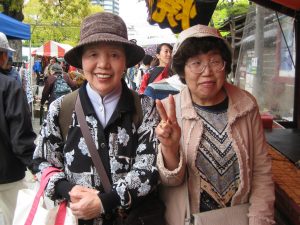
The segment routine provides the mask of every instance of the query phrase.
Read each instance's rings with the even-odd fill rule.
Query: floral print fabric
[[[86,118],[92,136],[112,183],[113,189],[120,198],[120,205],[124,208],[129,208],[133,201],[148,194],[157,184],[158,180],[158,174],[156,166],[156,149],[157,143],[154,130],[158,123],[159,119],[154,103],[149,97],[141,97],[141,104],[143,111],[143,120],[139,128],[133,123],[132,116],[134,112],[134,100],[129,89],[123,87],[122,96],[113,115],[104,130],[94,111],[85,89],[85,84],[79,91],[79,93]],[[79,126],[75,112],[73,112],[66,143],[64,144],[58,121],[63,96],[53,102],[50,106],[48,114],[43,124],[39,135],[36,149],[34,155],[34,159],[37,163],[40,171],[49,166],[53,166],[63,169],[62,173],[55,174],[50,180],[46,190],[46,194],[53,199],[59,199],[59,196],[55,196],[55,183],[61,180],[67,180],[72,183],[96,189],[103,193],[103,188],[101,184],[101,180],[94,166],[89,152]]]

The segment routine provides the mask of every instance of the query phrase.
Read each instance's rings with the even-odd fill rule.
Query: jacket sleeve
[[[161,181],[162,184],[168,186],[177,186],[181,184],[184,180],[184,176],[186,168],[186,162],[182,149],[180,149],[180,161],[177,168],[171,171],[166,168],[164,164],[164,161],[160,145],[158,146],[157,165]]]
[[[253,141],[253,164],[252,181],[251,192],[249,201],[251,205],[249,209],[249,225],[269,225],[274,224],[274,204],[275,198],[274,187],[274,183],[272,179],[271,164],[271,159],[268,155],[267,142],[266,144],[264,133],[260,116],[257,105],[257,108],[252,112],[251,117]]]
[[[37,146],[34,152],[33,158],[34,160],[35,170],[38,172],[42,172],[46,168],[50,166],[58,168],[64,170],[64,159],[63,150],[64,142],[63,142],[58,122],[58,117],[63,97],[61,97],[54,101],[50,104],[48,113],[45,121],[42,125],[40,133],[37,139]],[[47,187],[45,191],[46,196],[48,196],[52,199],[59,199],[63,196],[57,196],[57,193],[55,192],[56,184],[62,181],[67,180],[66,176],[64,172],[60,172],[53,175],[50,179],[48,183]]]
[[[31,169],[32,157],[35,146],[34,141],[37,135],[34,133],[31,121],[31,116],[29,111],[29,107],[27,103],[26,97],[21,87],[16,80],[12,80],[10,84],[9,91],[7,96],[5,100],[6,101],[5,116],[7,120],[9,130],[8,131],[11,139],[12,147],[14,153],[16,157],[20,159],[22,163]]]
[[[163,185],[170,186],[176,186],[181,184],[184,180],[185,173],[186,169],[186,160],[184,155],[184,151],[182,147],[181,140],[180,142],[180,147],[179,151],[180,155],[180,160],[177,168],[172,171],[168,170],[166,167],[165,168],[163,155],[161,151],[161,147],[159,144],[158,148],[157,165],[160,176],[161,181]],[[165,108],[169,108],[169,103],[167,99],[163,99],[162,102]],[[179,110],[178,104],[176,101],[176,111]],[[178,112],[176,112],[177,118],[178,120]],[[183,122],[178,121],[179,125]],[[175,98],[175,102],[176,100],[178,98]]]
[[[41,105],[45,105],[44,104],[48,99],[49,101],[49,96],[51,92],[51,91],[53,88],[54,83],[53,79],[57,79],[51,76],[50,76],[46,79],[42,94],[41,103]]]

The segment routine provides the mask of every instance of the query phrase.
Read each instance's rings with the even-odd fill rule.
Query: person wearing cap
[[[48,102],[48,107],[56,98],[56,97],[53,92],[54,92],[55,81],[56,81],[58,76],[62,76],[63,78],[71,89],[74,90],[77,88],[77,83],[70,78],[69,75],[63,72],[63,68],[57,63],[55,63],[51,65],[49,73],[50,74],[46,79],[42,94],[41,102],[41,106],[43,106],[47,100]]]
[[[11,77],[18,81],[21,86],[22,84],[19,72],[16,69],[13,65],[13,60],[12,53],[10,53],[8,57],[8,61],[7,61],[6,65],[3,66],[2,69],[3,67],[2,73],[6,74],[6,75]]]
[[[230,46],[215,28],[202,25],[195,25],[181,32],[173,50],[172,69],[179,74],[181,81],[187,85],[181,92],[162,101],[156,100],[157,108],[162,119],[155,131],[160,142],[157,160],[157,164],[163,185],[180,187],[182,183],[187,182],[190,209],[192,214],[201,212],[210,211],[221,208],[250,203],[248,218],[249,225],[269,225],[274,224],[274,186],[271,170],[271,159],[269,158],[258,106],[254,97],[249,93],[227,82],[226,77],[231,71],[232,58]],[[169,224],[176,225],[184,224],[186,205],[186,197],[168,198],[168,191],[164,196],[167,210],[166,215]],[[184,179],[187,172],[188,178]],[[185,196],[182,190],[180,193]]]
[[[18,190],[26,188],[25,182],[24,182],[26,167],[32,170],[32,159],[35,146],[34,142],[36,135],[33,131],[29,109],[26,98],[21,86],[15,78],[10,77],[6,74],[2,72],[4,69],[8,61],[8,55],[14,51],[9,45],[6,36],[0,31],[0,135],[0,189],[0,224],[12,224],[13,216],[17,199]]]
[[[17,80],[18,80],[20,84],[21,86],[21,81],[18,72],[11,71],[12,69],[13,60],[12,57],[15,50],[10,47],[6,36],[4,33],[0,32],[0,55],[2,62],[2,64],[0,68],[0,72],[5,75],[13,77]]]
[[[156,142],[154,128],[159,122],[159,118],[156,112],[154,103],[149,97],[140,97],[129,89],[122,77],[126,70],[140,62],[145,54],[143,48],[128,40],[126,24],[119,16],[106,12],[101,12],[86,17],[82,23],[80,33],[80,40],[77,46],[67,52],[64,58],[68,64],[82,70],[86,80],[78,90],[78,94],[90,132],[103,163],[106,172],[112,185],[111,190],[104,192],[103,182],[96,170],[78,122],[77,114],[73,110],[66,140],[64,141],[59,124],[59,113],[62,107],[62,103],[70,95],[62,97],[54,101],[50,105],[46,120],[42,126],[34,158],[40,171],[50,166],[58,167],[64,171],[54,175],[49,182],[46,191],[47,195],[56,200],[67,199],[70,203],[70,207],[73,213],[79,220],[79,224],[121,224],[114,221],[119,218],[116,214],[117,208],[127,213],[148,206],[152,211],[158,209],[157,205],[152,205],[152,201],[159,202],[155,191],[159,177],[156,165]],[[150,220],[145,221],[142,215],[138,214],[134,223],[164,225],[163,211],[160,218],[162,222]],[[137,105],[142,108],[139,124],[135,122],[134,117],[139,111]],[[151,211],[145,212],[149,216]]]

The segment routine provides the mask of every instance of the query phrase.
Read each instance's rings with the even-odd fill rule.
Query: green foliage
[[[69,44],[73,46],[77,44],[79,40],[80,24],[84,17],[93,13],[98,12],[104,10],[99,6],[92,6],[89,0],[47,0],[49,1],[41,0],[30,0],[23,9],[25,17],[24,22],[31,24],[31,42],[33,47],[39,47],[47,41],[52,40],[62,43]],[[29,45],[28,41],[24,42],[24,46]]]
[[[17,20],[22,21],[23,21],[24,17],[22,12],[23,4],[23,0],[4,0],[0,1],[0,12],[2,12],[7,15]]]
[[[2,2],[2,8],[4,4],[5,5],[8,6],[8,11],[6,13],[8,12],[17,11],[17,12],[22,11],[22,7],[23,7],[24,0],[2,0],[4,1],[0,1],[1,4]],[[4,10],[3,8],[2,10]]]
[[[214,13],[212,17],[212,20],[215,27],[217,28],[221,27],[224,22],[230,19],[230,17],[234,17],[240,15],[246,14],[248,10],[249,6],[249,1],[247,0],[219,0],[218,4]]]

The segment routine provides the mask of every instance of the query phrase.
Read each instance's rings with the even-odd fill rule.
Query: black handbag
[[[164,216],[165,210],[165,206],[161,199],[160,200],[157,192],[152,192],[154,193],[149,194],[145,199],[138,204],[134,206],[127,212],[121,212],[119,211],[117,216],[113,224],[116,225],[154,225],[152,224],[159,225],[164,225],[166,224]]]
[[[117,209],[113,215],[104,215],[103,219],[113,221],[113,222],[109,224],[118,225],[164,225],[166,224],[164,215],[165,211],[165,206],[161,199],[160,199],[156,190],[155,190],[138,203],[132,206],[130,210],[126,211],[121,209]],[[100,177],[103,182],[103,186],[106,193],[108,193],[111,189],[111,184],[105,170],[99,154],[93,141],[87,124],[85,119],[82,107],[79,96],[77,96],[75,107],[75,111],[78,119],[78,122],[89,151],[93,162]],[[106,224],[105,220],[103,224]]]

